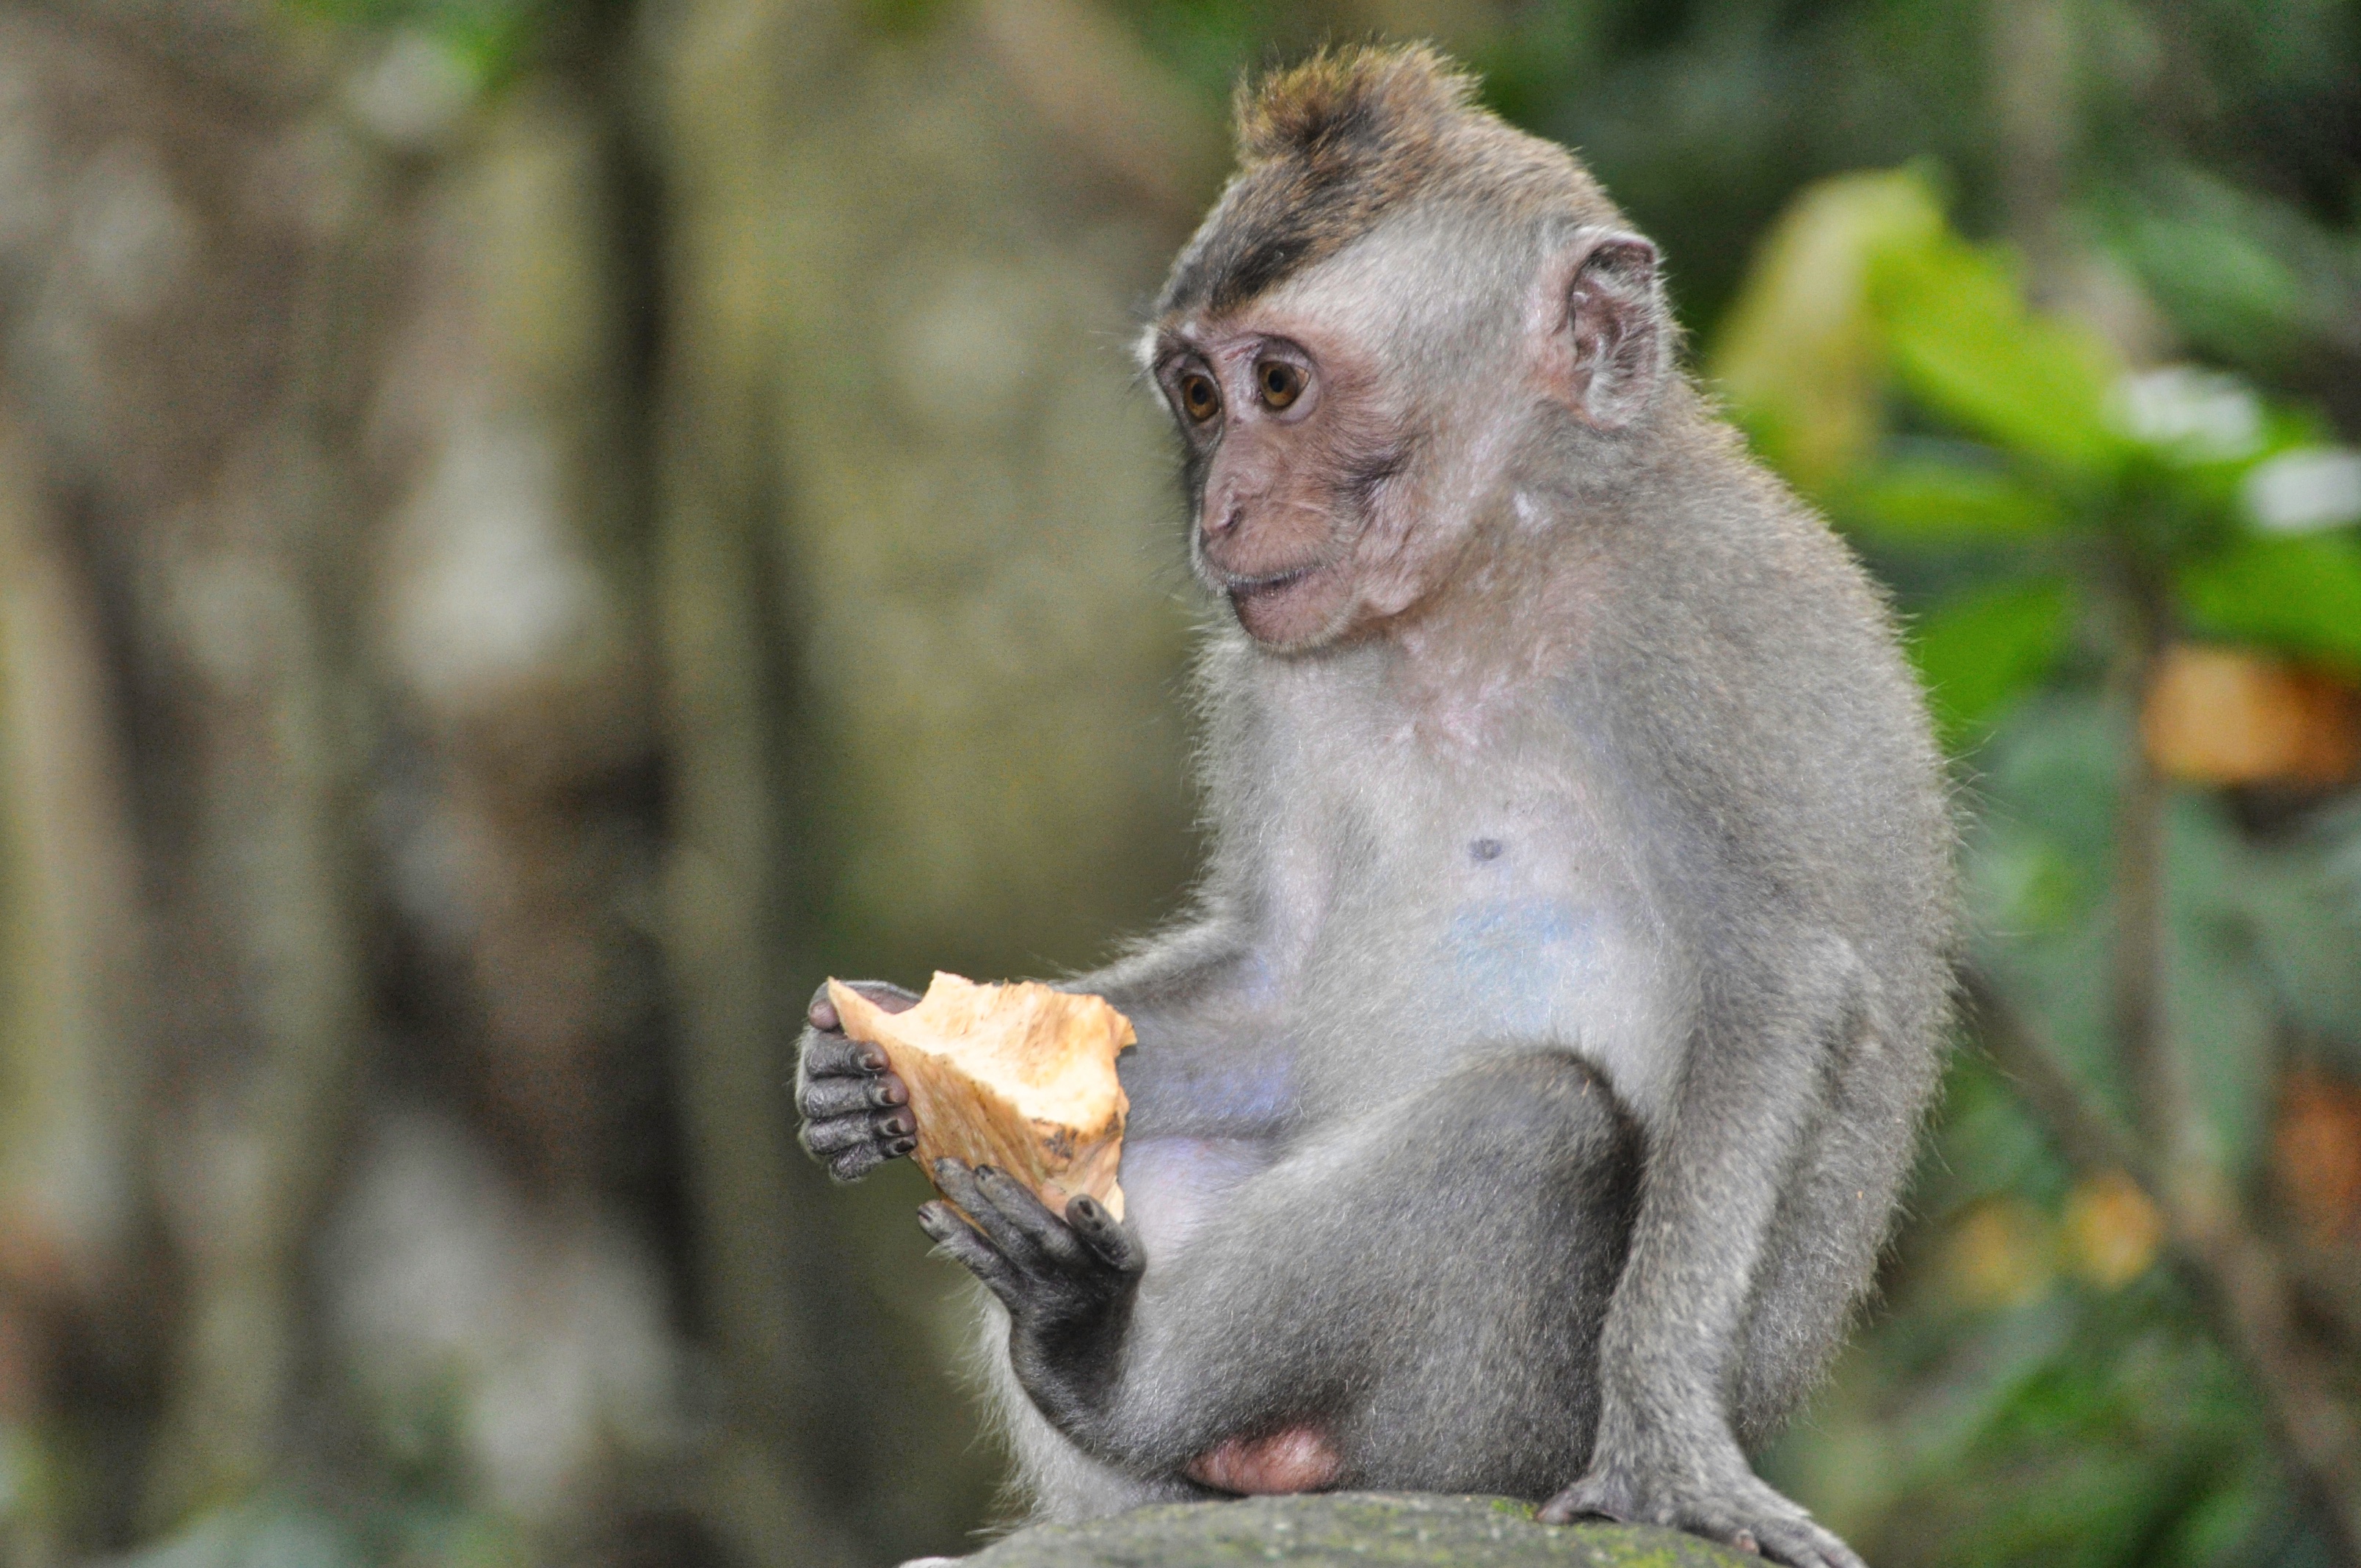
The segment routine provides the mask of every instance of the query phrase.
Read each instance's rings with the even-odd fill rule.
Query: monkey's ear
[[[1537,364],[1545,385],[1580,419],[1604,430],[1628,425],[1647,407],[1666,372],[1672,343],[1654,245],[1628,232],[1594,229],[1583,231],[1543,263],[1529,316]]]

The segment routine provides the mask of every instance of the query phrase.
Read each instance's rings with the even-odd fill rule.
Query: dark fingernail
[[[897,1082],[882,1085],[877,1092],[878,1102],[884,1106],[896,1106],[906,1103],[907,1096],[906,1088]]]
[[[911,1154],[916,1148],[915,1138],[904,1137],[896,1140],[891,1146],[891,1152],[894,1157],[898,1157]]]
[[[816,1027],[825,1031],[834,1030],[838,1027],[840,1020],[833,1003],[823,997],[812,1004],[807,1014],[809,1022]]]
[[[906,1115],[895,1115],[887,1118],[882,1125],[882,1131],[889,1136],[906,1136],[915,1134],[915,1123]]]
[[[887,1060],[884,1053],[873,1046],[863,1050],[859,1059],[864,1069],[873,1073],[884,1071],[887,1065]]]

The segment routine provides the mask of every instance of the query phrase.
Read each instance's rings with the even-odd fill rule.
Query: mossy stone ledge
[[[1529,1504],[1500,1498],[1376,1493],[1263,1497],[1230,1502],[1152,1506],[1101,1521],[1028,1528],[961,1562],[961,1568],[1225,1568],[1234,1564],[1289,1563],[1312,1568],[1760,1568],[1763,1561],[1668,1529],[1597,1524],[1559,1527],[1536,1523]]]

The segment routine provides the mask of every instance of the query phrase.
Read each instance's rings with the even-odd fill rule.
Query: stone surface
[[[1400,1494],[1330,1494],[1252,1498],[1227,1502],[1148,1507],[1104,1521],[1026,1530],[962,1562],[962,1568],[1219,1568],[1223,1565],[1274,1563],[1358,1568],[1444,1564],[1451,1568],[1753,1568],[1762,1561],[1667,1529],[1594,1524],[1555,1528],[1532,1522],[1531,1505],[1506,1499]]]

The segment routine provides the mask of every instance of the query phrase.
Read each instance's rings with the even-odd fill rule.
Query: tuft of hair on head
[[[1213,211],[1179,258],[1159,305],[1159,315],[1193,309],[1233,310],[1366,234],[1384,218],[1415,201],[1466,201],[1503,212],[1612,210],[1592,181],[1565,149],[1512,128],[1477,103],[1477,79],[1427,44],[1331,47],[1291,67],[1239,84],[1234,105],[1241,167]]]
[[[1241,79],[1234,98],[1235,135],[1243,161],[1250,165],[1275,158],[1294,157],[1342,171],[1350,165],[1372,165],[1388,158],[1412,159],[1439,141],[1446,123],[1475,109],[1477,85],[1472,74],[1457,67],[1429,45],[1325,48],[1303,62],[1255,82]]]

